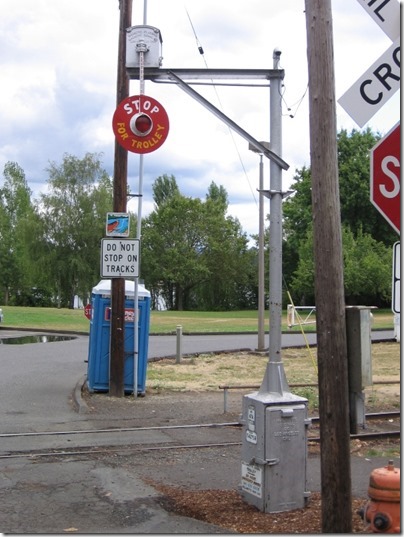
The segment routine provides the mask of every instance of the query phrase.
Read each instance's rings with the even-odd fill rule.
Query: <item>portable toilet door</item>
[[[110,350],[111,310],[111,280],[101,280],[98,285],[93,288],[91,297],[92,305],[92,317],[90,323],[90,329],[87,382],[90,391],[109,391]],[[145,395],[145,389],[147,366],[149,327],[150,321],[150,292],[140,283],[138,289],[138,361],[137,394]],[[133,281],[125,280],[125,313],[124,362],[124,389],[126,393],[134,393],[134,302],[135,286]]]

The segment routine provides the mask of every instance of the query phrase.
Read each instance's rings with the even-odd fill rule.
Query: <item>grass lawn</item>
[[[201,312],[189,311],[185,312],[171,311],[151,311],[150,334],[168,334],[175,333],[178,325],[182,326],[183,333],[197,332],[202,333],[226,333],[237,332],[242,333],[247,332],[256,333],[258,329],[258,311],[247,311],[217,312]],[[2,306],[4,317],[3,323],[0,327],[8,327],[13,328],[79,332],[88,333],[90,324],[89,320],[85,316],[83,310],[48,308],[39,308]],[[374,321],[373,327],[379,329],[394,329],[394,317],[392,312],[388,310],[373,310]],[[287,331],[301,331],[299,325],[288,330],[286,310],[283,314],[282,330]],[[305,331],[315,331],[315,323],[304,327]],[[266,311],[266,332],[269,326],[269,315]]]
[[[268,356],[245,352],[210,354],[200,354],[195,356],[183,357],[179,364],[172,358],[148,363],[147,387],[148,393],[163,393],[167,391],[182,392],[192,391],[196,392],[217,391],[219,385],[246,386],[250,388],[237,390],[247,394],[255,384],[256,390],[260,386],[268,363]],[[400,407],[400,343],[396,342],[372,343],[372,373],[373,385],[364,387],[367,410],[382,408],[396,409]],[[293,393],[307,399],[311,410],[318,410],[318,388],[307,384],[318,384],[317,350],[313,348],[284,348],[282,352],[282,359],[288,383],[291,387],[295,384],[305,384],[306,386],[293,388]],[[387,381],[395,384],[382,384]]]

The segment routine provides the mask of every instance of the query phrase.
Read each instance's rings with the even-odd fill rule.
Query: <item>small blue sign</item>
[[[129,237],[129,213],[107,213],[106,235],[109,237]]]

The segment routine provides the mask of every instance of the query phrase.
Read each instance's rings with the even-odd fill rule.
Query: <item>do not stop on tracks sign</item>
[[[371,165],[370,198],[372,203],[396,231],[400,235],[400,186],[400,122],[391,129],[387,135],[383,138],[372,148],[370,157]]]
[[[129,96],[120,102],[114,114],[112,124],[114,133],[118,143],[128,151],[140,154],[150,153],[161,147],[168,135],[169,129],[169,121],[167,113],[161,104],[151,97],[144,95]]]

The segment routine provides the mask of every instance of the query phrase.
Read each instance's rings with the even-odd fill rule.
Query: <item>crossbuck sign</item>
[[[384,54],[375,62],[368,69],[338,101],[345,110],[360,127],[364,126],[373,116],[395,93],[400,87],[400,6],[398,0],[357,0],[360,4],[393,42]]]

